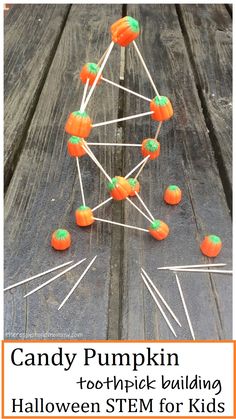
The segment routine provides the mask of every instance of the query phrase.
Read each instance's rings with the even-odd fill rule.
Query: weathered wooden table
[[[141,267],[145,268],[181,321],[182,329],[173,323],[179,339],[192,339],[173,273],[157,270],[158,266],[204,263],[210,262],[200,253],[199,244],[205,234],[217,234],[223,239],[224,247],[216,262],[224,262],[231,267],[231,7],[222,5],[158,5],[14,5],[5,16],[5,286],[64,262],[98,255],[97,261],[61,311],[56,310],[86,265],[82,265],[27,299],[22,296],[49,277],[41,278],[5,293],[5,339],[174,339],[172,334],[143,284],[140,274]],[[142,30],[137,42],[157,86],[161,93],[171,98],[175,111],[174,118],[164,124],[160,132],[161,154],[159,158],[147,164],[140,177],[142,197],[156,218],[162,219],[170,225],[171,234],[164,242],[155,241],[149,234],[97,222],[90,228],[80,229],[75,224],[74,211],[82,203],[75,161],[68,156],[66,143],[68,136],[64,131],[65,122],[70,112],[78,109],[82,97],[83,85],[77,89],[74,74],[85,62],[98,61],[110,42],[109,26],[116,20],[127,14],[139,20]],[[179,275],[195,333],[197,339],[231,339],[232,299],[232,277],[212,274],[183,274]],[[89,103],[88,111],[95,123],[149,110],[149,103],[102,82]],[[120,46],[115,45],[103,75],[150,98],[154,97],[154,92],[132,45],[122,55]],[[93,129],[89,142],[138,142],[155,134],[156,124],[149,117]],[[94,147],[93,151],[111,176],[125,174],[141,160],[138,148]],[[108,197],[105,177],[86,155],[80,160],[87,204],[92,207]],[[147,221],[127,202],[111,202],[97,211],[98,217],[147,228]],[[71,232],[73,244],[69,250],[61,253],[50,248],[51,232],[59,227],[65,227]],[[183,199],[180,205],[173,207],[167,206],[162,199],[164,188],[173,182],[183,189]]]

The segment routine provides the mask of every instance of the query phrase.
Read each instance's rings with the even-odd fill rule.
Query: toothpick
[[[94,90],[102,72],[108,59],[114,45],[114,42],[112,41],[107,51],[103,61],[99,70],[93,83],[86,99],[83,106],[82,111],[85,111],[86,108]]]
[[[99,143],[89,142],[89,146],[111,146],[128,147],[141,147],[142,145],[143,144],[122,143]]]
[[[47,274],[59,269],[72,263],[73,261],[74,260],[67,262],[55,267],[40,273],[32,276],[26,279],[13,284],[5,288],[3,291],[6,291],[23,284],[32,280],[40,277]]]
[[[134,171],[136,171],[144,162],[145,161],[150,157],[148,156],[147,156],[142,160],[141,161],[141,162],[132,169],[125,177],[126,180]]]
[[[83,109],[84,103],[86,96],[89,84],[89,79],[87,79],[84,87],[83,95],[80,108],[80,111]]]
[[[193,340],[195,340],[195,337],[193,329],[189,315],[188,311],[183,294],[182,290],[178,276],[176,272],[174,272],[175,274],[176,280],[180,295],[183,305],[184,309],[187,319],[191,333]]]
[[[24,296],[24,298],[27,297],[32,294],[36,292],[44,287],[55,280],[63,275],[73,269],[86,260],[86,257],[78,262],[60,273],[42,284],[31,291]]]
[[[93,128],[103,126],[110,124],[119,122],[124,121],[141,117],[153,114],[155,112],[151,111],[147,111],[149,112],[146,112],[138,114],[125,117],[112,120],[106,121],[100,123],[92,124],[92,126]]]
[[[159,270],[165,270],[178,269],[193,268],[210,267],[214,266],[217,267],[217,266],[221,267],[226,266],[226,263],[218,263],[214,264],[205,264],[187,265],[173,266],[163,267],[156,268]]]
[[[95,220],[103,222],[112,224],[120,226],[129,228],[138,230],[146,232],[150,232],[146,229],[140,228],[141,227],[132,226],[127,224],[123,224],[116,222],[108,220],[97,218],[94,217],[94,221]]]
[[[135,179],[136,181],[138,177],[144,168],[146,164],[150,157],[151,156],[146,156],[148,157],[147,160],[145,160],[143,164],[139,170],[135,177]]]
[[[96,255],[89,264],[82,274],[78,280],[72,288],[68,294],[62,302],[58,309],[59,310],[60,310],[71,295],[79,284],[83,278],[94,262],[97,257],[97,255]]]
[[[106,82],[119,88],[120,89],[132,94],[145,100],[151,102],[151,99],[148,98],[127,88],[114,82],[107,79],[103,77],[101,77],[101,81],[102,80]]]
[[[148,275],[146,271],[142,268],[141,269],[146,278],[149,282],[150,284],[153,288],[159,297],[170,313],[175,320],[179,325],[181,328],[182,326],[177,317],[173,312],[168,304],[155,285],[151,279]]]
[[[147,212],[150,216],[153,221],[154,219],[154,218],[150,211],[147,207],[142,199],[138,193],[138,192],[135,191],[135,194],[139,200],[142,204],[144,208],[145,208]]]
[[[79,158],[77,157],[76,156],[76,161],[78,173],[80,186],[82,198],[82,201],[84,206],[86,205],[85,202],[84,192],[83,187],[81,174],[79,162]]]
[[[152,220],[138,207],[132,202],[132,200],[127,197],[126,200],[129,200],[127,201],[131,203],[130,204],[136,208],[148,221],[152,222]]]
[[[158,137],[158,135],[159,135],[162,124],[162,121],[160,121],[158,125],[156,133],[154,138],[155,138],[156,141]]]
[[[176,338],[177,336],[173,328],[166,315],[157,299],[155,295],[150,287],[143,274],[141,272],[141,276],[145,284],[154,300],[161,313],[170,329],[174,335]]]
[[[172,271],[179,272],[183,272],[202,273],[215,273],[219,274],[232,275],[233,271],[231,270],[224,270],[200,269],[186,269],[177,268],[173,269],[169,269]]]
[[[140,59],[147,74],[150,81],[155,92],[158,97],[159,99],[160,97],[160,96],[156,87],[149,71],[139,50],[137,45],[135,41],[133,41],[133,44],[137,52]]]
[[[106,200],[99,204],[91,210],[93,211],[93,212],[104,205],[108,202],[114,198],[112,197],[111,197],[107,199]]]
[[[95,156],[91,150],[88,146],[87,143],[85,146],[85,144],[83,145],[82,146],[86,152],[87,152],[90,157],[100,169],[109,181],[109,182],[113,182],[112,181],[111,177],[107,174],[105,170]]]
[[[109,47],[105,50],[105,51],[100,59],[97,64],[97,66],[100,66],[107,52]]]

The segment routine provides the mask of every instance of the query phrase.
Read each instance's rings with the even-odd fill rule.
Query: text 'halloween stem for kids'
[[[234,348],[232,342],[156,342],[111,342],[96,341],[90,342],[61,341],[49,342],[30,342],[8,341],[3,343],[3,365],[4,369],[3,390],[3,417],[125,417],[202,417],[234,417],[234,379],[233,368]]]

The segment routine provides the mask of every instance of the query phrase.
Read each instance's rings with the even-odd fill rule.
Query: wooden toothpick
[[[95,156],[91,150],[88,146],[87,143],[85,146],[85,144],[83,145],[82,146],[87,153],[94,162],[100,169],[109,181],[109,182],[113,182],[112,181],[111,177],[107,174],[105,170]]]
[[[59,310],[60,310],[71,295],[79,284],[83,278],[94,262],[97,257],[97,255],[96,255],[89,264],[82,274],[78,280],[72,288],[68,294],[62,302],[58,309]]]
[[[141,162],[134,167],[125,177],[125,179],[126,179],[141,166],[145,161],[149,159],[149,156],[147,156],[142,160],[141,161]]]
[[[176,280],[180,295],[184,309],[189,326],[190,330],[193,340],[195,340],[195,336],[192,325],[188,311],[185,301],[184,297],[180,283],[178,276],[176,272],[174,272],[175,274]]]
[[[164,298],[151,279],[148,275],[146,271],[142,268],[141,269],[146,278],[157,294],[172,316],[177,323],[181,328],[182,326],[176,315],[174,313]]]
[[[139,231],[150,232],[146,229],[144,229],[139,227],[133,226],[126,224],[124,224],[108,220],[97,218],[94,217],[94,221],[95,220],[103,222],[112,224],[120,226],[125,227],[132,229],[141,230]]]
[[[101,77],[101,80],[105,81],[105,82],[115,86],[119,88],[120,89],[132,94],[145,100],[151,102],[151,99],[148,98],[127,88],[114,82],[107,79],[103,77]]]
[[[156,133],[154,138],[155,138],[156,141],[158,137],[158,135],[159,135],[162,124],[162,121],[160,121],[158,125]]]
[[[106,54],[103,60],[100,68],[93,83],[85,101],[83,105],[82,111],[85,111],[86,108],[94,90],[102,72],[108,59],[114,45],[114,44],[113,40],[107,50]]]
[[[36,292],[52,282],[63,275],[76,267],[86,260],[86,258],[84,258],[70,267],[60,273],[42,284],[31,291],[24,296],[24,298],[27,297],[32,294]]]
[[[140,208],[135,205],[131,199],[127,197],[126,200],[129,200],[127,201],[131,203],[130,204],[136,208],[148,221],[152,222],[152,221]]]
[[[87,79],[84,87],[83,95],[80,108],[80,111],[82,111],[84,104],[88,88],[89,84],[89,79]]]
[[[146,164],[150,157],[151,156],[146,156],[148,157],[144,162],[142,166],[140,168],[138,172],[135,177],[135,180],[137,180],[137,179],[144,168]]]
[[[80,158],[76,157],[76,161],[78,173],[80,186],[81,193],[83,205],[85,206],[86,204],[85,205],[85,200],[83,186],[81,173],[80,168],[79,159]]]
[[[154,218],[150,211],[147,207],[146,205],[140,196],[136,191],[135,194],[143,206],[146,210],[147,212],[150,216],[153,222]]]
[[[112,197],[111,197],[107,199],[93,208],[92,210],[93,212],[104,205],[108,202],[114,198]]]
[[[73,259],[72,261],[67,262],[53,268],[47,270],[38,274],[32,276],[26,279],[13,284],[5,288],[3,291],[6,291],[23,284],[35,279],[52,272],[70,264],[73,263]]]
[[[160,97],[160,96],[156,87],[149,71],[141,54],[137,45],[135,41],[133,41],[133,44],[142,63],[145,70],[150,81],[155,92],[158,97],[159,99]]]
[[[174,329],[173,328],[166,315],[161,306],[152,290],[143,274],[141,272],[141,276],[146,286],[155,302],[160,311],[166,322],[171,331],[174,335],[176,338],[177,336]]]
[[[184,272],[201,273],[199,272],[206,273],[213,273],[217,274],[232,275],[233,271],[231,270],[226,270],[202,269],[186,269],[177,268],[173,269],[169,269],[172,271],[177,272]]]
[[[188,265],[170,266],[160,267],[156,269],[161,270],[168,270],[177,269],[194,268],[198,268],[211,267],[213,266],[218,267],[216,266],[222,267],[227,265],[224,263],[217,263],[215,264],[202,264]]]
[[[111,146],[128,147],[140,147],[143,145],[141,144],[124,143],[99,143],[89,142],[89,146]]]
[[[153,114],[155,112],[151,111],[147,111],[149,112],[146,112],[129,116],[112,120],[106,121],[99,123],[92,124],[92,126],[93,128],[103,126],[110,124],[119,122],[124,121],[141,117]]]

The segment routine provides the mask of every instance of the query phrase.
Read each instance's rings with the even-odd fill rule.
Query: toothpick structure
[[[160,95],[137,44],[135,40],[139,34],[139,23],[133,18],[127,16],[114,23],[111,27],[112,40],[100,59],[97,64],[93,63],[89,63],[85,64],[80,73],[80,78],[84,85],[80,111],[77,111],[70,115],[65,128],[66,132],[76,137],[80,137],[80,154],[70,155],[76,158],[77,168],[82,200],[82,205],[78,210],[78,222],[76,221],[79,226],[91,225],[95,221],[101,221],[147,232],[159,241],[154,231],[159,225],[160,220],[155,220],[151,212],[138,194],[139,190],[139,184],[138,179],[147,163],[160,155],[158,139],[163,121],[168,120],[173,114],[173,110],[168,98]],[[114,86],[145,101],[149,103],[149,110],[141,113],[111,120],[107,120],[103,122],[93,122],[85,112],[95,90],[100,84],[105,84]],[[141,63],[144,68],[149,80],[156,95],[154,99],[149,98],[109,79],[103,74],[110,55],[114,48],[115,44],[125,47],[133,44],[134,48]],[[143,117],[149,117],[158,122],[154,138],[144,139],[142,143],[131,143],[93,142],[88,139],[91,130],[111,124],[131,120]],[[119,176],[112,177],[98,160],[91,148],[94,147],[107,147],[105,146],[126,147],[132,147],[141,152],[143,159],[134,166],[125,177]],[[81,173],[79,158],[86,154],[93,161],[109,182],[108,187],[111,197],[96,205],[91,209],[87,207]],[[149,223],[148,229],[132,226],[117,222],[98,218],[93,216],[93,212],[96,211],[112,199],[114,200],[127,200],[132,206],[135,209],[141,213]],[[81,211],[90,210],[89,224],[82,223],[82,216]],[[147,213],[143,212],[132,200],[137,197]],[[121,35],[122,31],[116,29],[121,25],[122,29],[123,22],[125,26],[125,34]],[[80,121],[74,130],[73,125],[78,116]],[[131,175],[136,172],[135,177],[131,179]],[[86,120],[87,127],[82,119]],[[165,232],[165,237],[169,233]]]

